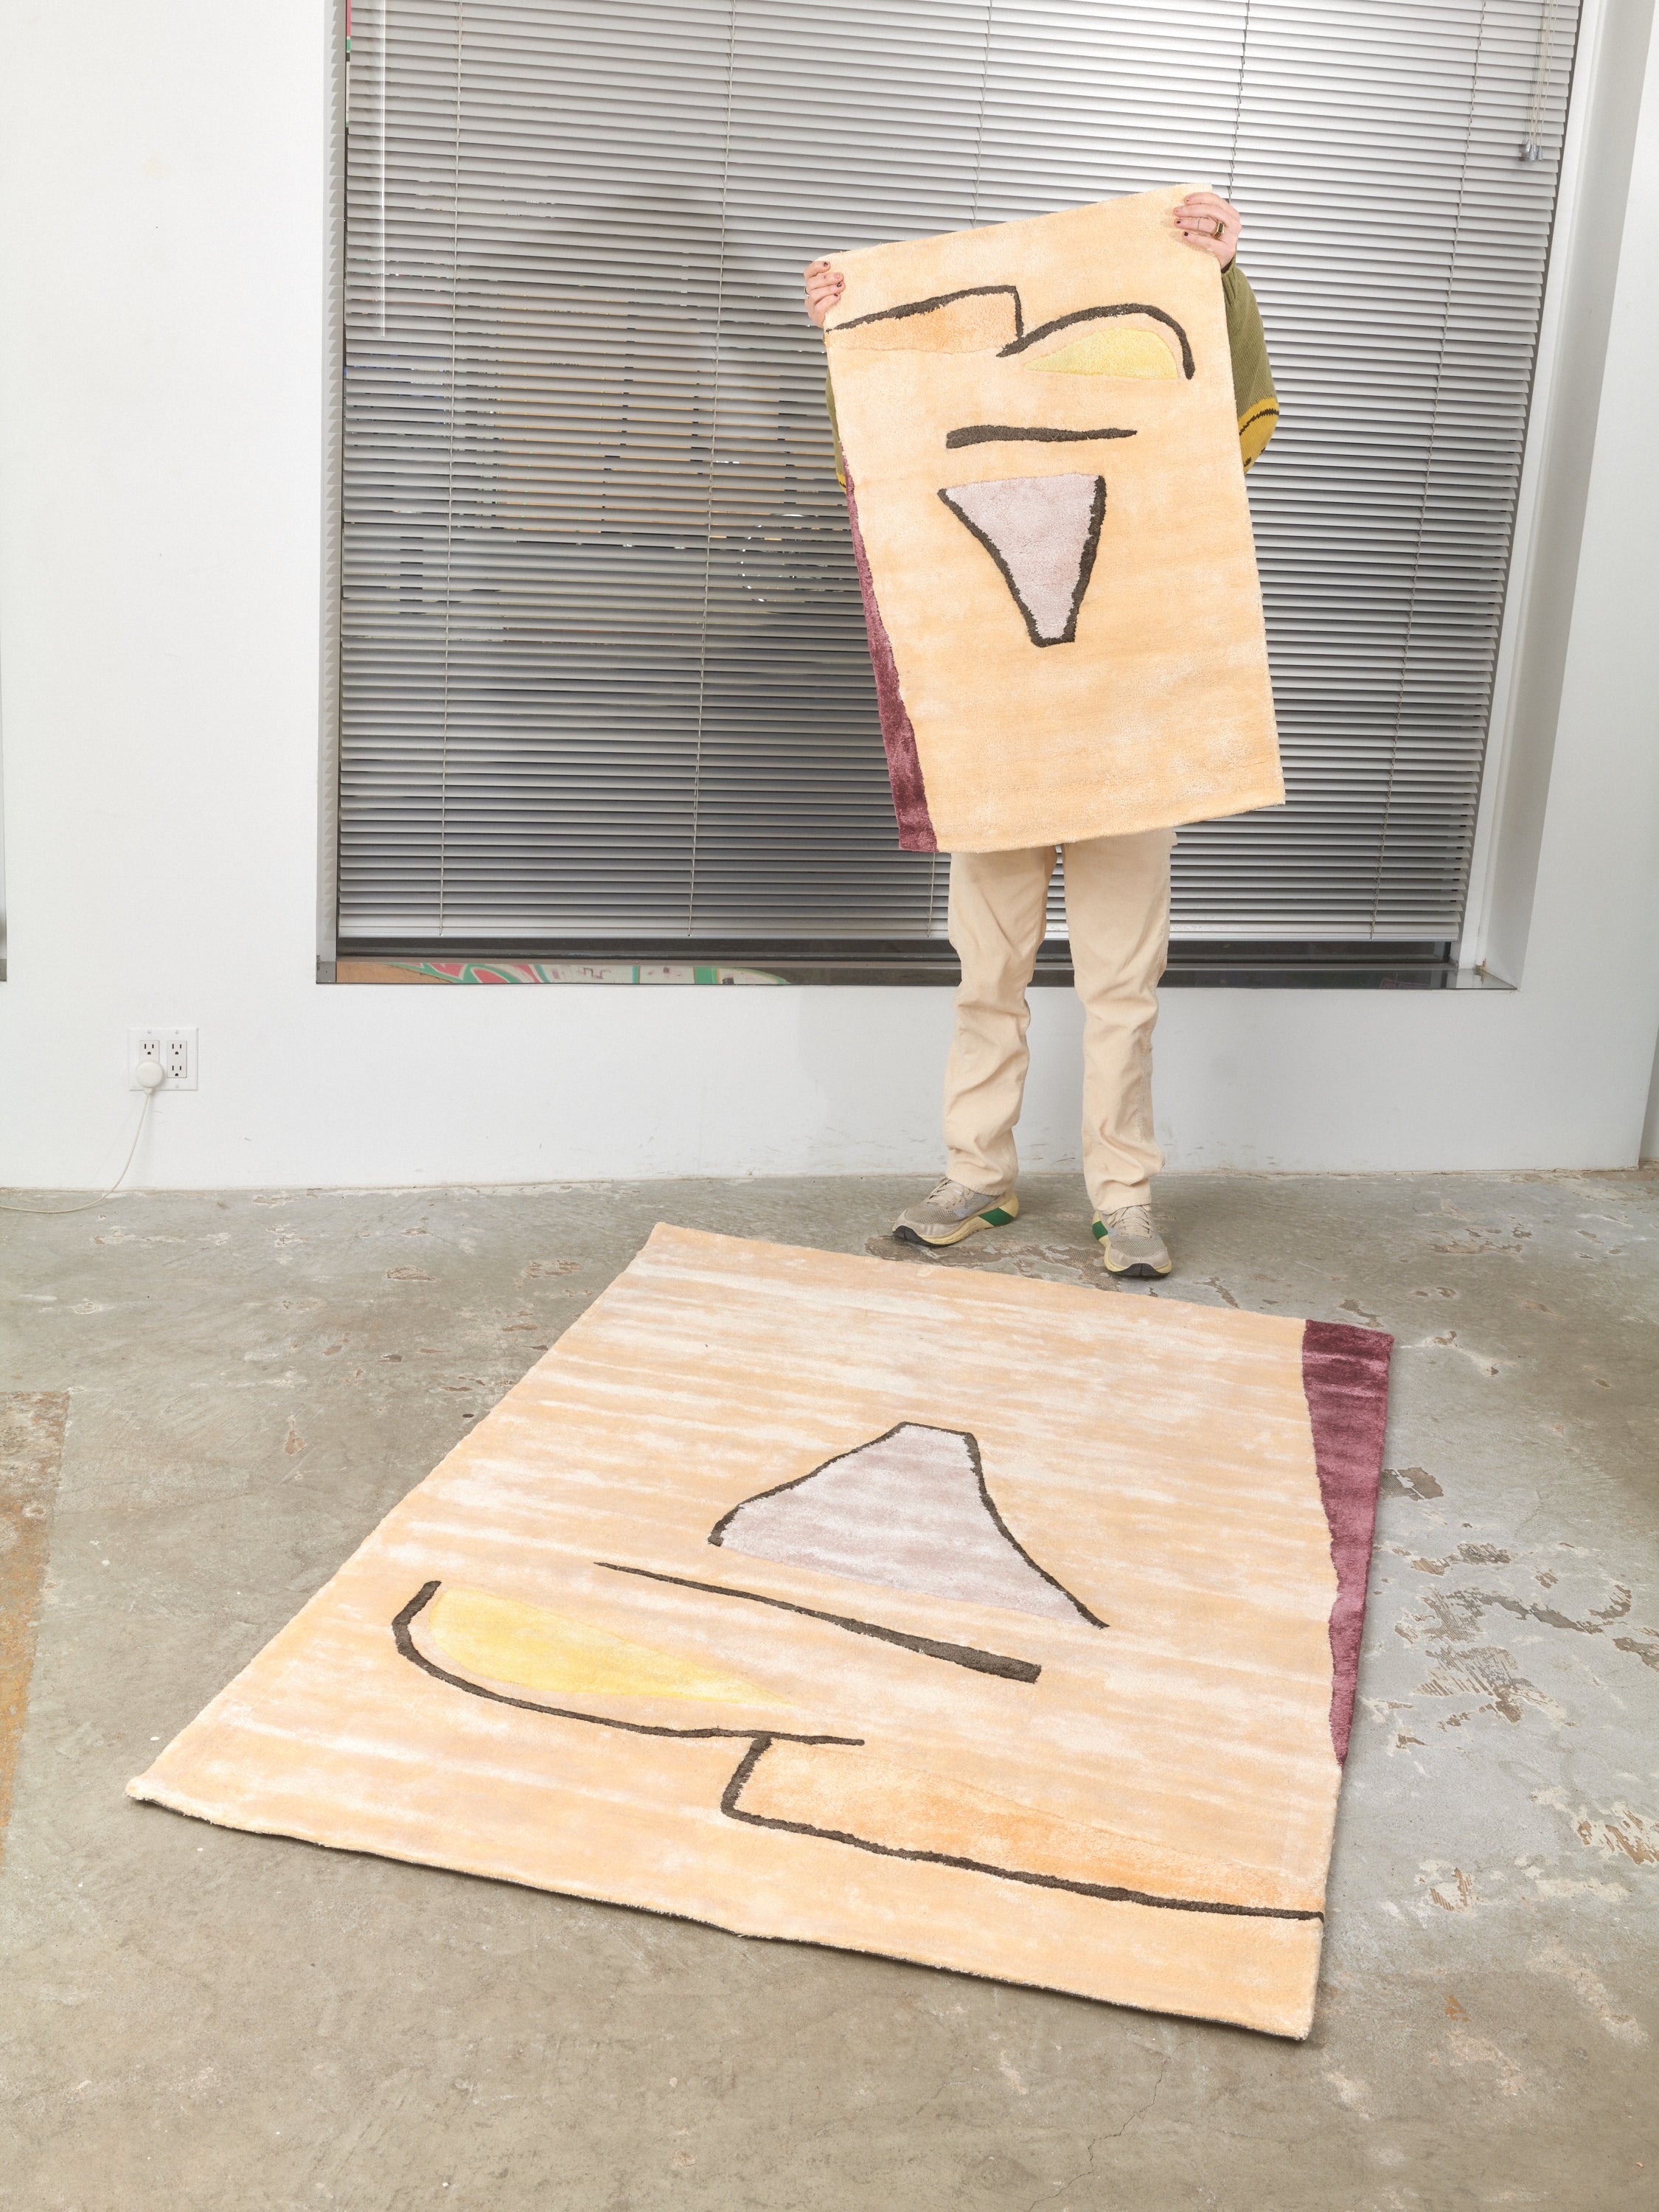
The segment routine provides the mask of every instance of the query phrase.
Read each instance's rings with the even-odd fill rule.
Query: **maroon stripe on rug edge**
[[[848,477],[847,493],[852,541],[866,621],[866,629],[902,850],[933,852],[939,849],[931,818],[912,725],[902,698],[896,662],[878,603],[858,517],[853,483]]]
[[[1310,1320],[1304,1324],[1303,1376],[1338,1589],[1328,1623],[1333,1676],[1329,1723],[1336,1757],[1345,1762],[1349,1742],[1386,1428],[1391,1336],[1381,1331]]]

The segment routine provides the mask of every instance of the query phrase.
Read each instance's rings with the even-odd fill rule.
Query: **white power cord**
[[[64,1207],[21,1206],[0,1199],[0,1209],[15,1213],[40,1216],[66,1215],[95,1207],[116,1193],[132,1164],[155,1093],[166,1081],[166,1072],[157,1060],[143,1060],[134,1071],[134,1078],[144,1093],[132,1141],[119,1172],[110,1187],[90,1200]]]

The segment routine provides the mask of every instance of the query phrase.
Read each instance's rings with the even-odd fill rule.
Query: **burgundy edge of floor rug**
[[[1390,1338],[1368,1330],[964,1271],[933,1271],[659,1226],[640,1255],[527,1376],[384,1521],[334,1578],[131,1787],[131,1795],[216,1821],[659,1911],[757,1936],[795,1938],[1297,2037],[1311,2025],[1334,1815],[1352,1708],[1383,1434]]]

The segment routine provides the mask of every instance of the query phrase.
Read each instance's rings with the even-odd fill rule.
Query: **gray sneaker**
[[[1093,1235],[1103,1243],[1102,1262],[1109,1274],[1135,1278],[1162,1278],[1172,1273],[1172,1262],[1166,1246],[1156,1230],[1150,1208],[1142,1203],[1121,1208],[1103,1218],[1097,1214],[1093,1224]]]
[[[902,1214],[892,1232],[896,1238],[936,1248],[955,1245],[979,1230],[1008,1224],[1018,1213],[1018,1200],[1013,1190],[1000,1197],[973,1190],[948,1176],[940,1179],[927,1198]]]

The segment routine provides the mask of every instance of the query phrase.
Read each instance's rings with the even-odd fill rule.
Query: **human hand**
[[[838,304],[844,288],[844,276],[826,259],[820,258],[809,264],[804,272],[805,311],[814,325],[822,329],[828,313]]]
[[[1212,254],[1224,269],[1236,254],[1242,229],[1242,216],[1230,204],[1213,192],[1194,192],[1176,207],[1173,214],[1178,234],[1189,245]]]

